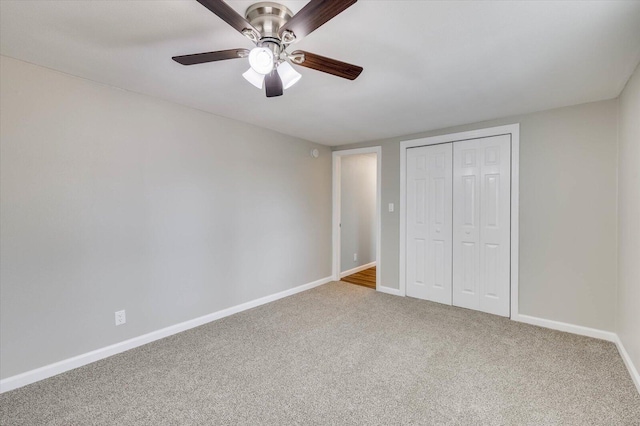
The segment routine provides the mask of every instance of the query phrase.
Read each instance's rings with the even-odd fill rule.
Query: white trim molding
[[[340,271],[341,267],[340,262],[341,235],[340,228],[341,219],[340,215],[341,199],[340,187],[341,177],[341,159],[343,156],[367,154],[376,154],[377,161],[376,180],[376,255],[377,262],[376,277],[376,290],[381,291],[381,272],[382,268],[381,255],[381,201],[382,151],[381,146],[334,151],[332,154],[332,185],[333,189],[332,210],[332,276],[334,281],[339,281],[343,276]]]
[[[323,285],[332,281],[332,277],[326,277],[321,279],[274,294],[215,312],[204,316],[183,322],[108,346],[13,376],[0,381],[0,393],[2,393],[28,385],[111,356],[146,344],[214,321],[256,307]]]
[[[638,370],[632,361],[622,342],[622,341],[617,334],[614,341],[628,371],[639,393],[640,393],[640,374]]]
[[[398,289],[382,286],[380,286],[376,289],[380,292],[396,296],[403,296],[400,292],[400,290]]]
[[[546,328],[574,334],[603,340],[615,343],[618,351],[639,393],[640,393],[640,375],[637,368],[633,363],[620,338],[616,333],[577,325],[520,314],[511,318],[512,320]]]
[[[585,336],[612,342],[616,342],[617,336],[614,332],[606,331],[567,323],[520,314],[515,317],[510,318],[515,321],[550,329],[566,332],[578,335]]]
[[[520,125],[518,123],[508,125],[418,139],[404,141],[400,143],[400,233],[399,262],[399,295],[406,296],[406,166],[406,155],[409,148],[455,142],[466,140],[505,135],[511,135],[511,268],[510,315],[512,319],[518,316],[519,287],[518,282],[519,270],[518,265],[519,259],[519,165]]]
[[[376,266],[377,261],[373,261],[373,262],[353,268],[349,270],[340,273],[340,278],[368,269],[373,267]]]
[[[518,315],[510,319],[523,323],[565,332],[607,341],[615,344],[634,384],[640,394],[640,374],[638,374],[638,370],[631,359],[618,335],[611,331],[598,330],[597,328],[584,327],[580,325],[571,324],[564,322],[557,321],[525,315]]]

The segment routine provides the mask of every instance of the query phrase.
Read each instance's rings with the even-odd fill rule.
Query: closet
[[[411,148],[407,150],[406,171],[406,292],[409,296],[509,317],[510,312],[511,166],[511,135],[496,136]]]

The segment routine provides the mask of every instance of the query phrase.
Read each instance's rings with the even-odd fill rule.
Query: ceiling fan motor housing
[[[280,4],[272,2],[260,2],[250,6],[245,13],[246,18],[253,27],[259,31],[261,39],[274,39],[280,41],[279,30],[294,14],[286,7]]]

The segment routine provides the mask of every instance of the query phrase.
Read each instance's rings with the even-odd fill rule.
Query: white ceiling
[[[281,97],[268,99],[240,76],[249,67],[245,59],[184,67],[170,59],[176,55],[251,46],[250,42],[195,1],[1,0],[0,5],[0,50],[1,54],[118,87],[172,101],[323,144],[334,145],[398,136],[449,126],[617,97],[640,58],[640,1],[613,2],[455,2],[362,0],[293,47],[363,66],[365,72],[353,82],[298,66],[304,78]],[[233,8],[242,14],[252,1],[229,1]],[[296,13],[307,1],[281,1]]]

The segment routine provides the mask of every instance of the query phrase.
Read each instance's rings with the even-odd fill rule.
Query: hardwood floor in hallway
[[[356,273],[342,278],[341,281],[342,281],[374,289],[376,289],[376,268],[375,266]]]

